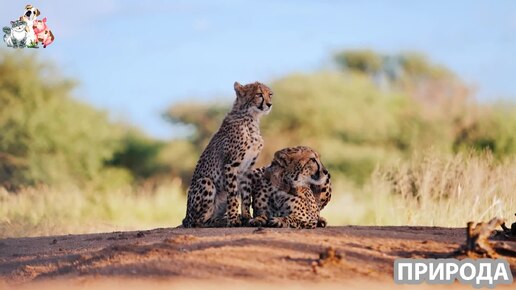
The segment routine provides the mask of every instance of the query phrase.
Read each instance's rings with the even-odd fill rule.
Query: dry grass
[[[44,187],[36,188],[29,188],[15,194],[0,191],[0,237],[36,236],[45,235],[86,233],[102,231],[148,229],[159,227],[177,226],[181,221],[184,215],[186,206],[186,200],[180,183],[175,180],[152,189],[139,188],[135,189],[128,187],[107,193],[83,191],[77,188],[66,188],[60,189]]]
[[[462,154],[445,157],[430,153],[422,156],[414,156],[410,162],[401,162],[397,165],[389,168],[378,168],[366,185],[358,189],[338,179],[334,180],[334,198],[322,213],[328,220],[330,225],[358,224],[363,225],[400,225],[465,226],[467,221],[482,221],[498,215],[512,221],[516,206],[516,159],[497,160],[487,153],[481,154]],[[167,227],[179,225],[185,212],[186,202],[180,182],[174,181],[151,189],[142,189],[124,188],[106,193],[85,191],[77,188],[57,189],[44,187],[27,189],[15,194],[0,191],[0,237],[28,236],[136,229],[145,229],[157,227]]]
[[[338,193],[335,201],[328,210],[331,220],[337,223],[346,223],[346,219],[363,224],[392,225],[465,226],[468,221],[484,221],[496,216],[502,217],[512,221],[516,208],[516,159],[497,160],[490,153],[474,154],[459,154],[454,156],[442,157],[432,153],[419,156],[414,156],[410,162],[401,162],[396,166],[389,168],[378,168],[368,184],[354,194],[338,197]],[[339,207],[344,209],[344,205],[347,210],[355,212],[351,214],[342,212]],[[339,210],[341,218],[337,217]]]

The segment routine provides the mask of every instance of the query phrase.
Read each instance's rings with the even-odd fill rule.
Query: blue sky
[[[36,51],[43,58],[57,62],[64,74],[81,80],[76,93],[78,98],[110,112],[113,117],[139,126],[152,136],[163,138],[175,136],[178,131],[161,118],[161,113],[173,103],[194,98],[200,100],[226,100],[233,97],[232,85],[235,79],[243,83],[258,80],[266,82],[292,72],[309,72],[331,66],[331,53],[345,48],[370,48],[384,52],[417,51],[425,53],[433,60],[448,66],[477,88],[480,99],[516,98],[516,1],[327,1],[289,0],[237,1],[233,0],[145,1],[101,0],[81,1],[31,1],[42,13],[56,37],[56,42],[47,48]],[[0,19],[5,25],[23,12],[26,1],[5,1],[0,12]]]

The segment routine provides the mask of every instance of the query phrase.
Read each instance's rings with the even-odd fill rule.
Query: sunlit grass
[[[103,231],[128,230],[146,229],[160,227],[172,227],[180,224],[185,212],[186,200],[179,182],[173,182],[162,184],[153,189],[133,189],[129,187],[107,193],[99,192],[88,192],[75,188],[58,189],[45,187],[35,188],[29,188],[17,193],[0,192],[0,237],[31,236],[84,233]]]
[[[397,165],[378,169],[364,186],[359,188],[337,176],[334,180],[333,199],[321,214],[328,219],[330,226],[354,224],[359,225],[415,225],[464,227],[467,221],[480,221],[499,216],[512,221],[516,208],[516,162],[514,158],[500,161],[487,154],[462,154],[445,157],[434,154],[413,157],[410,162],[401,162]],[[25,189],[17,193],[0,192],[0,237],[32,236],[97,232],[101,231],[134,230],[176,226],[180,224],[185,212],[186,205],[185,192],[178,179],[155,186],[138,188],[124,187],[106,192],[98,192],[73,188],[59,189],[44,187]]]
[[[381,225],[416,225],[464,227],[468,221],[486,221],[497,215],[513,222],[516,211],[516,162],[514,158],[501,161],[497,160],[487,153],[481,154],[462,154],[440,158],[434,154],[413,157],[411,162],[401,162],[395,167],[378,169],[363,188],[344,191],[337,185],[334,195],[334,199],[322,213],[333,225],[348,224]]]

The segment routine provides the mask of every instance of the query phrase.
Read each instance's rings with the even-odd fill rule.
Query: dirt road
[[[393,261],[397,258],[434,258],[450,252],[457,248],[465,240],[465,228],[411,227],[378,227],[346,226],[312,230],[237,228],[213,229],[186,229],[174,228],[135,232],[125,232],[47,237],[9,239],[0,240],[0,282],[0,286],[30,287],[39,282],[40,287],[69,289],[71,284],[79,288],[127,288],[153,285],[157,289],[161,287],[167,288],[170,284],[211,289],[224,285],[224,288],[239,288],[243,285],[272,285],[285,289],[302,287],[311,288],[314,282],[318,288],[351,286],[370,284],[381,284],[388,288],[395,286],[392,281]],[[319,253],[325,253],[331,245],[343,259],[331,262],[318,266]],[[516,276],[516,258],[508,257],[512,273]],[[435,289],[428,285],[422,285],[422,289]],[[472,288],[455,284],[456,287]]]

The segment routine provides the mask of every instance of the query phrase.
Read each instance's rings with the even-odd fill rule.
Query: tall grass
[[[516,157],[499,161],[488,153],[476,153],[445,156],[432,153],[412,157],[408,162],[401,161],[394,166],[378,167],[364,187],[358,188],[341,178],[335,177],[333,199],[322,213],[332,226],[349,224],[372,225],[398,225],[463,226],[470,220],[476,221],[487,220],[495,216],[500,216],[512,221],[516,208]],[[176,180],[152,187],[140,188],[123,187],[106,193],[75,188],[59,189],[46,187],[28,188],[15,194],[0,190],[0,237],[31,236],[121,230],[132,230],[174,226],[179,225],[185,212],[186,200],[180,181]]]
[[[378,168],[364,187],[346,194],[338,191],[334,192],[335,200],[329,205],[328,216],[334,224],[351,223],[383,225],[465,226],[468,221],[477,221],[488,220],[496,215],[512,221],[516,212],[516,158],[497,160],[489,153],[473,153],[445,157],[432,153],[415,156],[408,162],[400,162],[395,166],[387,168]]]
[[[186,207],[186,200],[179,180],[175,180],[152,188],[135,188],[127,187],[112,191],[108,193],[82,190],[77,188],[56,188],[42,187],[25,189],[15,194],[0,190],[0,237],[33,236],[63,234],[87,233],[100,231],[133,230],[175,226],[179,225],[184,215]]]

